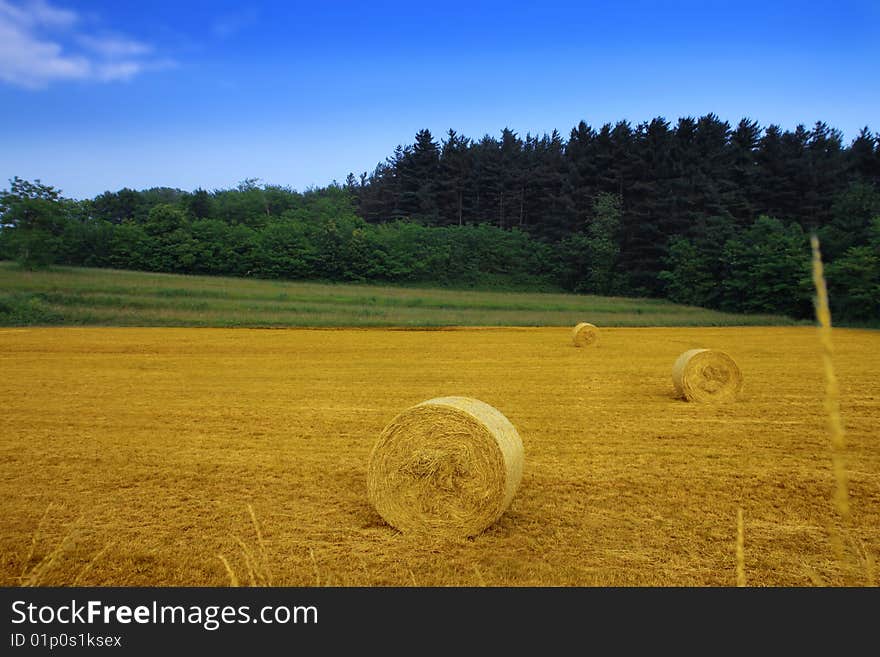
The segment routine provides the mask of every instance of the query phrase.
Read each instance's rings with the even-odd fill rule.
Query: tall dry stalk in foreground
[[[737,509],[737,527],[736,550],[736,583],[737,587],[746,587],[744,555],[744,528],[742,507]]]
[[[28,576],[28,567],[36,551],[40,533],[53,507],[53,503],[49,503],[34,532],[31,538],[28,552],[23,562],[22,571],[18,579],[20,583],[24,583]]]
[[[233,537],[240,547],[248,577],[249,586],[273,586],[273,578],[263,535],[252,505],[248,503],[247,508],[257,538],[258,552],[252,548],[237,535]],[[241,585],[240,580],[227,558],[222,554],[215,555],[222,563],[230,581],[230,586],[237,587]]]
[[[55,509],[63,509],[64,505],[57,505],[49,503],[32,536],[28,552],[24,560],[21,573],[18,579],[19,585],[23,587],[41,587],[48,586],[52,575],[59,577],[58,571],[63,571],[63,564],[69,548],[74,544],[83,519],[82,515],[69,525],[68,529],[54,548],[33,566],[29,568],[30,563],[36,554],[42,531],[51,512]],[[104,549],[98,552],[78,573],[70,584],[76,586],[81,579],[108,550],[111,546],[107,545]]]
[[[848,476],[844,457],[845,447],[845,434],[840,414],[839,403],[839,387],[833,364],[833,347],[831,337],[831,315],[829,310],[827,289],[823,271],[819,240],[814,234],[811,238],[812,258],[812,277],[816,291],[815,308],[819,329],[824,374],[826,383],[824,405],[830,433],[832,466],[835,483],[833,498],[834,507],[841,523],[847,523],[850,518],[850,506],[848,488]],[[844,551],[843,542],[839,533],[835,532],[832,537],[833,545],[838,562],[843,563]]]

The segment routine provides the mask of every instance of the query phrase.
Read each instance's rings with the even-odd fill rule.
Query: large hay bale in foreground
[[[597,327],[591,323],[581,322],[576,325],[572,332],[572,340],[575,347],[585,347],[593,344],[597,342],[599,336]]]
[[[737,365],[729,355],[721,351],[706,349],[692,349],[681,354],[673,366],[672,377],[676,392],[689,401],[706,402],[724,402],[734,400],[742,389],[743,377]]]
[[[402,412],[385,427],[372,450],[368,464],[367,485],[370,502],[387,522],[404,533],[423,532],[446,536],[469,537],[480,533],[498,519],[508,507],[521,480],[523,467],[523,444],[515,428],[503,414],[486,403],[468,397],[440,397],[423,402]]]

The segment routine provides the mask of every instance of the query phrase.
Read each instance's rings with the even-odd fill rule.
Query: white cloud
[[[61,27],[71,26],[79,20],[77,14],[70,10],[53,7],[43,0],[32,0],[25,4],[26,10],[33,18],[38,25]]]
[[[98,79],[104,81],[127,80],[132,78],[144,70],[144,65],[139,62],[133,61],[121,61],[108,64],[102,64],[97,67],[95,72]]]
[[[126,37],[78,35],[76,40],[81,45],[87,49],[107,57],[124,56],[135,56],[148,54],[153,51],[152,46]]]
[[[0,18],[0,80],[29,88],[40,88],[46,86],[47,82],[53,80],[70,80],[87,78],[91,67],[90,62],[83,57],[64,54],[60,45],[54,42],[37,39],[25,31],[15,29],[15,26],[3,23]]]
[[[43,0],[29,0],[18,7],[5,0],[0,0],[0,22],[5,18],[18,24],[30,27],[36,26],[59,27],[70,27],[78,21],[78,17],[76,13],[70,10],[53,7]]]
[[[31,89],[45,88],[52,82],[73,80],[107,82],[130,79],[145,71],[166,68],[174,64],[168,60],[152,60],[147,58],[154,50],[152,46],[123,35],[87,34],[80,27],[84,21],[76,12],[51,5],[44,0],[15,3],[5,0],[0,0],[0,81]]]

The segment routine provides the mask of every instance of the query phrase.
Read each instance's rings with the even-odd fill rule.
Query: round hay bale
[[[373,506],[388,523],[404,533],[420,532],[446,536],[467,537],[477,535],[497,520],[509,506],[522,477],[524,455],[522,442],[515,428],[503,414],[486,403],[468,397],[441,397],[428,400],[406,410],[393,419],[382,431],[370,455],[367,476],[368,497]]]
[[[576,324],[572,332],[572,339],[575,347],[584,347],[592,345],[598,341],[598,329],[595,325],[584,322]]]
[[[692,349],[681,354],[673,366],[672,378],[677,393],[689,401],[704,402],[725,402],[734,400],[742,389],[743,378],[739,368],[731,357],[724,352],[708,349]]]

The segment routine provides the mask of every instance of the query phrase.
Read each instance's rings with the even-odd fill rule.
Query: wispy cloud
[[[74,25],[78,20],[78,15],[73,11],[52,6],[43,0],[30,0],[18,7],[5,0],[0,0],[0,20],[7,19],[17,24],[29,27],[41,26],[56,27],[68,27]]]
[[[171,60],[154,58],[154,46],[121,34],[89,33],[81,15],[72,10],[52,5],[44,0],[32,0],[14,3],[9,0],[0,0],[0,81],[31,89],[41,89],[56,81],[86,81],[107,82],[130,79],[145,71],[166,68],[173,65]]]
[[[110,35],[97,36],[85,35],[78,35],[76,41],[85,48],[106,57],[127,57],[145,55],[154,51],[153,47],[148,44],[134,40],[129,38]]]

